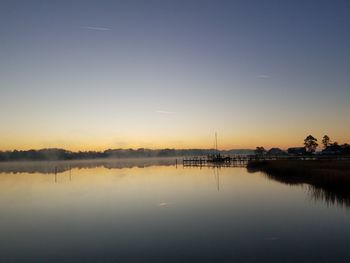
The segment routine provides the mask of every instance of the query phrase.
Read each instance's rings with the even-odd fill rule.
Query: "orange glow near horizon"
[[[206,149],[214,147],[214,136],[217,131],[219,149],[253,149],[258,146],[286,148],[302,146],[304,138],[310,134],[320,141],[325,134],[338,143],[350,142],[350,104],[348,42],[349,24],[338,25],[348,19],[347,9],[333,4],[326,8],[313,5],[310,13],[293,12],[285,16],[278,12],[261,12],[261,6],[230,1],[201,5],[181,4],[176,1],[157,1],[148,4],[124,3],[92,4],[90,8],[82,9],[79,3],[68,3],[58,0],[54,5],[37,3],[27,6],[8,1],[1,10],[3,22],[0,30],[4,40],[0,48],[0,150],[58,148],[76,151],[115,149],[119,148],[180,149],[199,148]],[[296,25],[289,15],[296,18],[303,26]],[[281,11],[286,12],[285,4],[280,4]],[[254,18],[247,23],[247,16]],[[278,10],[279,4],[272,4]],[[295,10],[301,10],[298,4]]]
[[[76,139],[72,138],[60,138],[44,141],[39,140],[38,138],[26,136],[25,137],[15,136],[1,139],[0,151],[13,150],[24,150],[48,148],[61,148],[73,151],[86,151],[90,150],[97,151],[102,151],[108,149],[114,149],[121,148],[126,149],[130,148],[135,149],[141,148],[158,149],[170,148],[181,149],[207,149],[214,148],[214,135],[206,134],[208,136],[197,136],[178,138],[174,137],[142,138],[137,136],[137,141],[131,137],[127,137],[123,140],[114,138],[104,139],[96,137],[95,139],[81,137]],[[278,147],[282,149],[286,149],[290,147],[297,147],[303,145],[303,140],[309,133],[287,135],[282,135],[270,134],[270,137],[266,134],[255,135],[251,134],[242,135],[235,135],[223,134],[218,136],[218,148],[222,150],[237,149],[254,149],[258,146],[262,146],[268,149],[274,147]],[[327,133],[333,140],[339,143],[345,143],[349,142],[346,136],[341,136],[333,137]],[[324,133],[310,133],[317,137],[321,148],[321,141]]]

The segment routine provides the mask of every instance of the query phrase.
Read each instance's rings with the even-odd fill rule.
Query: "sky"
[[[55,147],[73,150],[101,150],[111,148],[213,148],[215,132],[218,132],[218,145],[220,149],[301,146],[305,137],[310,134],[321,140],[324,133],[340,143],[350,142],[350,1],[255,1],[193,0],[134,1],[27,1],[5,0],[0,3],[0,150],[51,148]]]

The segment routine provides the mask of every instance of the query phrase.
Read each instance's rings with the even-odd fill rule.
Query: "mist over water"
[[[186,262],[213,263],[234,262],[350,262],[350,86],[350,1],[340,0],[327,1],[195,0],[69,1],[5,0],[0,3],[0,262],[104,262]]]
[[[312,193],[307,185],[292,185],[276,181],[259,172],[250,173],[244,168],[205,168],[176,166],[173,158],[145,163],[121,162],[109,162],[91,163],[86,161],[75,163],[64,162],[50,163],[22,163],[21,169],[0,166],[0,261],[59,262],[87,261],[92,262],[173,262],[290,262],[331,261],[342,262],[350,259],[348,248],[350,237],[349,210],[343,205],[328,202]],[[59,173],[44,171],[52,171],[51,167],[69,167],[69,169],[59,168]]]

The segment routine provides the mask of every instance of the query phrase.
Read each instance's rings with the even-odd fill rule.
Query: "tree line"
[[[328,135],[324,135],[321,142],[323,147],[323,148],[322,152],[327,153],[327,152],[332,153],[330,152],[337,153],[344,153],[349,154],[350,152],[350,145],[346,143],[345,143],[341,145],[336,141],[332,142],[332,141]],[[308,135],[304,140],[304,146],[306,150],[306,152],[310,153],[314,153],[319,145],[317,141],[319,141],[314,136],[310,135]]]
[[[350,154],[350,145],[346,143],[341,145],[337,142],[332,142],[332,141],[328,135],[324,135],[321,142],[322,144],[323,149],[322,149],[321,153],[326,154]],[[290,148],[286,151],[289,153],[306,154],[312,154],[316,152],[318,146],[319,146],[317,138],[311,135],[308,135],[304,140],[303,147],[298,147]],[[270,152],[266,151],[264,147],[260,146],[255,148],[255,154],[259,155],[268,153]],[[277,148],[273,148],[269,150],[275,149],[275,153],[276,152],[280,151],[280,153],[287,153]]]

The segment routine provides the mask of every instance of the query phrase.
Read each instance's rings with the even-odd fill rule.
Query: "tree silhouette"
[[[266,152],[265,148],[261,146],[262,147],[256,147],[255,154],[260,155],[267,153]]]
[[[308,153],[312,153],[316,151],[317,145],[318,147],[317,139],[311,135],[310,135],[306,137],[304,141],[304,145],[306,149],[306,150]]]
[[[322,141],[322,145],[323,143],[324,148],[326,148],[332,144],[330,143],[331,141],[328,135],[324,135]]]

